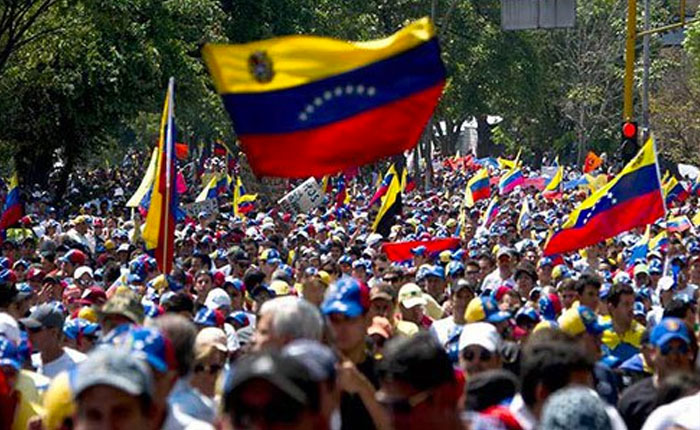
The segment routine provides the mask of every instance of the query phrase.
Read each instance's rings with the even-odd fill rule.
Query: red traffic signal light
[[[625,122],[622,127],[622,133],[624,138],[628,139],[632,139],[636,140],[637,138],[637,124],[634,122]]]

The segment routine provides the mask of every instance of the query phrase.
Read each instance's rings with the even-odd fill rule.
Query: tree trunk
[[[487,121],[487,115],[480,115],[476,117],[477,121],[477,134],[476,157],[481,158],[493,155],[495,150],[495,147],[491,138],[491,127]]]

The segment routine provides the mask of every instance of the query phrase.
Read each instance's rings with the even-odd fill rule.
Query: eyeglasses
[[[677,347],[673,348],[671,347],[669,343],[666,343],[666,344],[660,347],[661,354],[665,356],[672,354],[672,353],[680,355],[684,355],[688,353],[688,347],[689,346],[684,343]]]
[[[380,404],[394,413],[401,414],[408,414],[419,405],[431,398],[433,394],[433,390],[427,390],[413,395],[407,398],[392,398],[380,391],[375,395],[376,399]]]
[[[463,356],[466,361],[472,361],[478,357],[480,361],[488,361],[492,358],[492,353],[485,349],[481,349],[479,355],[473,350],[464,350]]]
[[[195,373],[203,373],[205,372],[211,375],[215,375],[223,369],[223,365],[215,364],[207,366],[199,364],[197,365],[196,365],[194,369]]]
[[[232,405],[233,414],[234,427],[238,429],[246,429],[253,428],[256,423],[264,422],[270,424],[291,424],[297,422],[302,408],[297,402],[291,401],[289,398],[283,397],[278,399],[272,399],[263,406],[245,404],[245,402],[238,402],[234,401]]]
[[[468,275],[476,275],[480,273],[480,271],[478,270],[467,270],[466,273]]]

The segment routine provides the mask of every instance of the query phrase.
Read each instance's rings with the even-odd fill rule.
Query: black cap
[[[318,384],[312,377],[308,369],[294,357],[288,356],[283,356],[276,352],[267,352],[265,353],[255,354],[242,358],[231,371],[225,385],[224,391],[226,410],[230,410],[234,399],[238,398],[248,382],[255,380],[262,380],[267,381],[300,405],[317,409],[319,400],[319,389]]]
[[[384,350],[384,358],[379,365],[379,372],[381,379],[389,381],[400,381],[410,384],[413,388],[422,391],[437,387],[445,383],[456,381],[453,366],[445,350],[432,335],[426,332],[422,332],[410,338],[395,338],[388,343]]]

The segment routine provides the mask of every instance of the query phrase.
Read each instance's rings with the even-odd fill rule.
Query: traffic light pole
[[[680,0],[680,22],[653,29],[647,29],[637,33],[637,15],[636,0],[628,0],[627,29],[625,60],[624,95],[623,120],[627,122],[633,121],[634,113],[633,97],[634,83],[635,47],[637,37],[658,33],[684,27],[686,25],[698,21],[697,19],[687,20],[685,18],[686,0]]]
[[[624,94],[623,121],[632,121],[634,112],[633,111],[634,69],[635,61],[636,26],[636,20],[637,16],[636,9],[636,0],[628,0],[627,29],[625,65]]]

